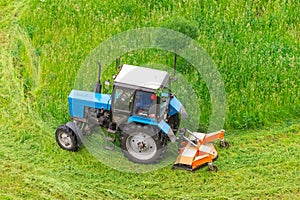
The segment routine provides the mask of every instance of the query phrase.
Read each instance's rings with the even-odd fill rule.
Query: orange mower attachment
[[[220,140],[220,147],[225,148],[229,148],[229,143],[224,140],[224,130],[219,131],[206,134],[197,132],[192,132],[187,129],[180,129],[179,148],[179,154],[173,166],[173,169],[177,169],[177,168],[186,170],[193,171],[197,169],[204,164],[208,164],[208,169],[215,172],[218,170],[216,165],[212,163],[218,156],[217,152],[213,143],[213,141]]]

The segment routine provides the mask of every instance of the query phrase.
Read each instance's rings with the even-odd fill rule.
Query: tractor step
[[[115,130],[108,128],[107,131],[109,133],[115,134],[117,130]]]
[[[115,145],[111,145],[113,146],[104,146],[104,149],[112,151],[115,149]]]
[[[113,137],[106,136],[106,138],[105,138],[107,142],[115,142],[116,138],[111,138]]]
[[[116,137],[112,137],[106,136],[105,139],[106,143],[104,147],[104,149],[108,150],[112,150],[111,151],[115,149],[115,145]]]

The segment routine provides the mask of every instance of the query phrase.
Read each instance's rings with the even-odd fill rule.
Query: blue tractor
[[[180,122],[180,118],[186,118],[187,114],[181,102],[171,93],[170,82],[170,74],[164,71],[124,64],[120,67],[120,71],[114,79],[112,94],[102,94],[100,79],[101,66],[99,62],[99,67],[98,82],[96,83],[94,92],[72,90],[68,97],[70,114],[72,121],[58,127],[56,131],[56,140],[60,147],[66,150],[72,151],[76,151],[82,143],[82,139],[85,134],[90,134],[95,127],[103,127],[110,136],[105,139],[120,146],[125,156],[131,161],[138,163],[146,164],[157,163],[162,159],[167,147],[168,141],[176,142],[176,134],[178,130]],[[114,146],[106,146],[105,148],[113,150]]]
[[[213,142],[220,139],[220,147],[229,148],[229,143],[224,138],[224,130],[208,133],[193,132],[184,128],[179,129],[180,119],[187,119],[187,113],[180,101],[171,93],[170,82],[171,81],[170,74],[164,71],[129,65],[122,65],[119,72],[114,80],[112,94],[101,94],[102,86],[100,82],[101,65],[98,63],[99,67],[98,80],[95,86],[94,92],[72,90],[68,97],[70,114],[72,121],[58,127],[55,134],[57,142],[61,148],[71,151],[77,151],[84,140],[84,135],[91,135],[97,126],[105,129],[106,134],[105,141],[107,145],[104,147],[109,150],[113,150],[116,144],[120,145],[125,157],[134,163],[149,164],[158,163],[163,157],[166,151],[168,142],[178,142],[178,155],[172,168],[186,169],[192,171],[196,170],[201,166],[207,164],[210,171],[217,171],[217,167],[212,163],[218,156],[216,149]],[[176,70],[176,62],[174,68],[174,74]],[[175,136],[178,131],[179,135]]]

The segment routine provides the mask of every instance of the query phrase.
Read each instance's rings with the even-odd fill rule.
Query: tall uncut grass
[[[34,89],[36,106],[44,119],[52,119],[64,122],[69,118],[66,103],[66,98],[74,83],[77,71],[89,52],[101,42],[113,35],[131,29],[141,27],[158,27],[166,21],[174,17],[181,17],[197,23],[200,35],[197,41],[211,56],[219,70],[224,81],[227,97],[227,115],[225,128],[253,128],[270,125],[275,122],[290,121],[294,118],[299,117],[300,102],[299,93],[300,74],[299,69],[300,60],[299,41],[299,1],[268,2],[252,1],[245,2],[235,1],[230,1],[219,3],[212,1],[161,1],[136,4],[135,1],[129,1],[97,2],[83,0],[79,1],[30,1],[30,8],[19,18],[18,23],[25,32],[35,49],[35,55],[41,67],[39,71],[39,83]],[[200,123],[206,127],[210,114],[210,98],[205,84],[200,77],[196,77],[188,71],[187,63],[182,59],[178,63],[179,71],[185,74],[189,80],[193,83],[198,95],[199,106],[202,114]],[[147,51],[136,54],[124,57],[122,63],[139,64],[148,60],[172,66],[172,56],[166,52],[165,56]],[[19,41],[18,52],[22,53],[23,43]],[[27,77],[28,87],[32,86],[31,77]]]

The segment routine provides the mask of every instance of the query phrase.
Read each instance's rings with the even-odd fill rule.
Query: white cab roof
[[[169,74],[167,72],[159,70],[148,68],[138,66],[128,65],[124,64],[121,70],[117,76],[114,81],[116,83],[146,88],[153,89],[155,90],[165,85],[169,78]]]

